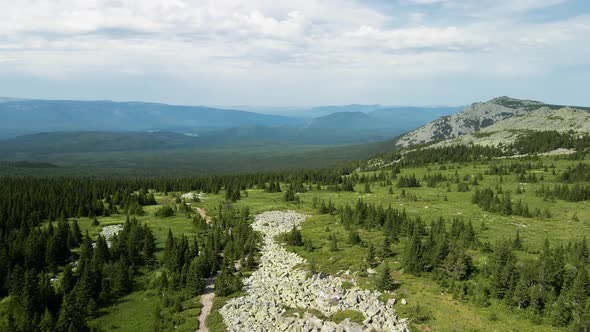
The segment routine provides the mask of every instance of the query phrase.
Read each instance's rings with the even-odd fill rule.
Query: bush
[[[417,304],[411,308],[409,312],[411,318],[413,322],[418,324],[423,323],[431,319],[432,318],[432,314],[429,310],[424,307],[419,305],[420,304]]]
[[[162,206],[162,207],[158,209],[155,213],[156,218],[157,217],[164,218],[174,216],[175,212],[173,208],[169,206]]]
[[[304,244],[301,233],[298,229],[294,226],[287,236],[287,243],[292,246],[303,246]]]

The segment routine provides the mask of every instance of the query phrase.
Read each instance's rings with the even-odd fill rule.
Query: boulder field
[[[407,319],[401,319],[397,316],[393,307],[395,303],[394,298],[385,303],[378,299],[380,293],[355,287],[348,289],[341,287],[344,279],[320,273],[309,277],[308,272],[297,267],[307,263],[302,257],[286,250],[274,240],[275,236],[289,231],[305,220],[306,216],[292,211],[270,211],[257,215],[253,224],[253,229],[260,232],[264,235],[261,261],[258,269],[249,277],[244,280],[244,289],[247,295],[230,300],[219,310],[229,331],[390,331],[394,332],[408,331]],[[338,324],[328,319],[333,315],[342,310],[354,310],[362,313],[365,318],[361,324],[345,319]],[[289,308],[305,311],[302,316],[285,314]],[[321,312],[325,319],[318,317],[311,312]]]

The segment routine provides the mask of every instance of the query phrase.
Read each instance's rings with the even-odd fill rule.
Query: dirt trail
[[[204,208],[197,207],[196,209],[199,214],[203,220],[205,220],[207,224],[210,224],[211,222],[211,217],[207,216]]]
[[[207,332],[209,331],[206,324],[206,320],[211,311],[215,295],[214,291],[216,276],[212,276],[206,280],[206,286],[203,294],[201,297],[201,302],[203,306],[201,310],[201,313],[199,317],[199,327],[198,331],[203,332]]]

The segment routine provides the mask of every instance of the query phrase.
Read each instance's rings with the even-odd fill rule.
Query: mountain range
[[[18,136],[42,133],[58,133],[61,138],[67,133],[73,133],[78,138],[82,132],[108,132],[112,134],[123,132],[171,132],[203,137],[200,141],[217,142],[239,140],[245,141],[270,139],[289,144],[354,144],[378,141],[394,137],[436,118],[457,111],[457,107],[387,107],[379,105],[357,105],[318,107],[304,110],[298,115],[267,114],[241,110],[215,108],[200,106],[182,106],[157,103],[133,102],[53,100],[37,100],[6,98],[0,98],[0,138],[12,138]],[[303,114],[318,114],[310,119]]]
[[[329,106],[315,113],[319,114],[327,109],[332,113],[311,118],[192,106],[177,106],[151,103],[98,101],[56,101],[3,99],[0,103],[0,131],[5,138],[0,140],[0,168],[8,169],[9,174],[21,174],[14,169],[26,168],[30,165],[52,165],[48,172],[91,174],[140,174],[148,176],[166,174],[172,169],[179,174],[220,173],[302,167],[325,167],[340,161],[366,159],[382,153],[419,146],[441,146],[459,144],[497,145],[514,142],[521,134],[533,131],[552,131],[588,133],[590,129],[590,108],[547,104],[543,102],[500,97],[484,102],[476,102],[461,110],[457,107],[386,107],[378,105]],[[25,133],[16,137],[13,133]]]

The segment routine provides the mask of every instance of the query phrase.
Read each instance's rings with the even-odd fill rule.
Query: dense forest
[[[146,286],[155,290],[160,300],[155,315],[155,329],[159,331],[173,330],[184,302],[203,293],[207,280],[215,276],[215,293],[222,298],[242,289],[242,278],[256,268],[260,237],[251,228],[252,217],[248,205],[239,205],[253,190],[268,195],[278,195],[279,201],[295,208],[305,206],[315,213],[335,217],[348,233],[345,240],[332,232],[328,234],[329,251],[337,253],[343,240],[350,246],[367,247],[366,268],[374,268],[393,256],[392,245],[402,245],[403,251],[399,257],[404,273],[428,277],[456,298],[479,307],[498,301],[522,311],[528,319],[575,331],[586,331],[590,326],[590,253],[586,239],[555,243],[548,237],[541,249],[527,250],[527,240],[517,232],[508,238],[491,242],[480,238],[481,230],[475,228],[471,220],[439,216],[428,220],[403,208],[392,207],[391,202],[418,202],[420,189],[437,191],[442,202],[448,201],[447,195],[458,193],[471,197],[463,203],[497,216],[550,221],[554,211],[532,204],[527,185],[535,184],[534,197],[545,202],[582,202],[590,200],[590,165],[583,160],[588,137],[550,132],[525,136],[510,147],[453,146],[391,153],[381,164],[354,162],[327,169],[307,169],[220,176],[167,178],[7,177],[0,177],[0,331],[82,331],[91,329],[89,322],[126,295],[135,291],[142,276],[152,273],[157,277]],[[138,220],[156,207],[153,217],[163,220],[176,215],[185,215],[194,234],[190,236],[168,229],[165,242],[158,251],[154,227]],[[92,220],[96,227],[100,219],[119,215],[125,220],[120,231],[111,237],[82,231],[79,219]],[[209,220],[190,207],[200,199],[186,200],[178,195],[184,192],[197,192],[221,197]],[[311,252],[318,250],[318,245],[295,228],[283,238],[290,245]],[[386,187],[385,203],[332,200],[342,194],[370,195]],[[554,149],[557,145],[575,149],[578,153],[552,159],[542,159],[534,154]],[[383,291],[396,289],[388,265],[380,271],[377,287]],[[378,232],[384,240],[379,243],[365,243],[360,231]],[[532,155],[514,160],[496,159],[506,156],[507,150]],[[560,160],[568,160],[567,167],[559,169],[555,164]],[[172,204],[158,202],[162,196]],[[546,176],[554,180],[545,185]]]
[[[157,204],[153,195],[143,188],[156,186],[169,191],[185,187],[214,191],[224,186],[223,181],[232,181],[233,178],[198,180],[117,180],[13,178],[2,178],[1,182],[0,227],[0,296],[9,296],[0,313],[0,331],[77,331],[88,330],[87,319],[96,316],[99,308],[106,306],[133,290],[134,277],[148,270],[164,267],[158,287],[165,296],[160,320],[166,322],[166,306],[173,306],[179,298],[200,294],[204,286],[204,279],[221,270],[216,291],[222,294],[232,293],[240,288],[240,277],[234,273],[233,261],[242,261],[247,268],[252,268],[257,240],[249,225],[248,209],[237,211],[230,206],[220,207],[220,213],[209,226],[195,214],[193,223],[201,230],[199,238],[188,239],[181,234],[174,236],[170,231],[162,261],[157,260],[154,254],[156,249],[154,235],[148,226],[137,221],[134,216],[143,214],[142,206]],[[108,240],[100,234],[93,240],[88,233],[82,234],[76,218],[109,216],[116,213],[127,214],[127,219],[121,231]]]

